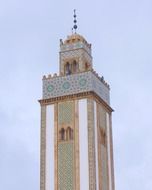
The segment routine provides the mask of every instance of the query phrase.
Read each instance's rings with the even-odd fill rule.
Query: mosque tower
[[[43,76],[43,96],[41,100],[39,100],[41,107],[41,147],[40,180],[40,190],[114,190],[114,177],[113,154],[112,131],[112,113],[113,109],[110,106],[110,88],[101,75],[101,77],[93,70],[93,66],[91,50],[91,44],[88,43],[83,36],[76,33],[77,27],[76,13],[74,11],[74,30],[72,35],[68,36],[65,41],[60,40],[60,59],[59,63],[60,67],[59,71],[59,75],[55,74],[53,75]]]

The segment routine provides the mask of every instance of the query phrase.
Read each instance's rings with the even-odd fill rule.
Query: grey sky
[[[106,81],[110,83],[111,87],[111,105],[115,110],[113,117],[114,150],[115,166],[115,174],[116,190],[150,190],[152,187],[152,166],[151,162],[152,158],[152,122],[151,118],[152,94],[152,52],[152,0],[95,0],[91,1],[81,0],[65,0],[61,1],[57,0],[6,0],[0,2],[0,106],[0,189],[5,190],[35,190],[39,189],[39,151],[40,107],[37,100],[41,98],[42,75],[51,73],[58,72],[58,64],[59,38],[65,39],[68,34],[71,34],[71,30],[73,23],[73,9],[76,8],[78,16],[78,32],[84,36],[88,42],[92,43],[94,64],[94,68],[99,74],[104,76]]]

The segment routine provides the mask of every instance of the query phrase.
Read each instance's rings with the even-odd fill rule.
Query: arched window
[[[65,140],[65,131],[63,127],[60,131],[60,140]]]
[[[71,129],[70,138],[70,140],[73,140],[74,138],[73,133],[73,129]]]
[[[85,70],[88,70],[89,66],[87,62],[85,64]]]
[[[65,66],[65,73],[66,75],[70,75],[71,73],[71,67],[68,61]]]
[[[106,145],[106,134],[104,130],[102,129],[100,129],[101,139],[101,145],[102,143],[105,147]]]
[[[74,60],[72,65],[73,69],[72,68],[73,72],[73,73],[77,73],[79,69],[78,67],[78,63]]]
[[[73,128],[72,130],[69,126],[66,131],[66,139],[69,140],[73,140]]]

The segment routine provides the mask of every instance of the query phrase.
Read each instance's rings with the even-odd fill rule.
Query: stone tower
[[[55,74],[53,76],[49,75],[43,77],[43,98],[39,101],[41,105],[41,153],[40,190],[114,190],[113,150],[112,139],[112,126],[111,117],[113,109],[110,107],[109,86],[104,80],[104,78],[99,76],[93,69],[91,50],[91,45],[80,35],[75,33],[67,37],[65,41],[60,40],[60,68],[59,75]]]

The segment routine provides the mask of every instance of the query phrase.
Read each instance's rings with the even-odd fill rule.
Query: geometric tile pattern
[[[76,94],[86,92],[90,92],[90,91],[94,92],[109,105],[110,104],[109,97],[109,90],[107,86],[98,78],[97,77],[93,72],[89,71],[88,72],[84,72],[70,75],[66,76],[62,76],[54,77],[48,79],[44,79],[43,82],[43,99],[45,99],[59,97],[63,96]]]
[[[85,62],[90,63],[92,66],[92,59],[90,49],[88,50],[86,48],[85,49],[83,48],[79,49],[72,49],[72,51],[61,51],[60,58],[60,68],[63,73],[64,69],[64,65],[66,60],[75,59],[77,59],[79,63],[79,67],[80,71],[84,71],[84,66]],[[88,53],[86,52],[88,51]]]
[[[74,117],[74,112],[73,114],[74,108],[73,110],[74,106],[73,102],[69,102],[69,101],[67,102],[63,102],[58,104],[58,123],[62,125],[63,124],[70,124],[72,121]]]
[[[74,179],[73,175],[74,171],[73,167],[74,165],[73,146],[74,148],[73,143],[59,143],[58,148],[58,190],[74,190]]]
[[[72,50],[80,48],[84,48],[88,53],[89,54],[91,54],[91,52],[90,48],[87,47],[86,44],[85,44],[82,42],[76,42],[78,43],[68,44],[70,45],[65,45],[61,46],[61,49],[60,49],[62,52],[70,50]]]

